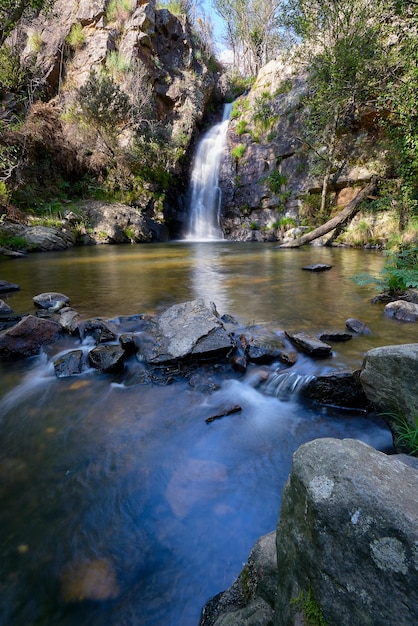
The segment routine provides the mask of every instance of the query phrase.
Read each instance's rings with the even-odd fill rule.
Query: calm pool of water
[[[304,442],[317,437],[354,437],[386,450],[392,439],[383,424],[360,415],[302,406],[295,397],[285,402],[253,386],[251,373],[242,377],[210,367],[200,374],[221,387],[209,395],[182,379],[169,386],[139,384],[133,363],[117,378],[90,372],[68,379],[55,379],[49,356],[73,343],[67,340],[36,359],[15,363],[0,363],[0,560],[0,625],[189,626],[197,624],[202,606],[212,596],[232,584],[257,537],[275,528],[279,512],[281,491],[290,469],[292,453]],[[374,346],[418,341],[417,325],[403,325],[384,318],[381,307],[370,303],[373,288],[356,286],[350,277],[362,271],[378,274],[384,260],[379,253],[310,247],[302,250],[280,250],[271,245],[218,243],[174,243],[167,245],[80,248],[57,254],[32,255],[28,260],[0,260],[0,278],[19,283],[22,289],[6,299],[18,313],[33,311],[32,296],[50,290],[64,292],[83,317],[154,313],[174,303],[201,297],[215,302],[220,313],[230,313],[246,324],[264,325],[276,329],[345,329],[345,319],[356,316],[370,326],[374,334],[337,345],[330,360],[314,362],[303,356],[296,365],[303,374],[360,366],[365,351]],[[204,420],[232,401],[242,406],[242,412],[208,424]],[[313,263],[333,264],[332,271],[317,274],[301,271],[302,266]]]

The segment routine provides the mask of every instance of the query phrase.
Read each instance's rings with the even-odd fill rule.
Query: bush
[[[278,170],[273,170],[269,176],[263,179],[264,182],[266,182],[269,189],[272,193],[276,194],[280,193],[283,185],[286,185],[287,181],[287,177],[279,172]]]
[[[374,277],[368,274],[359,274],[354,276],[354,280],[358,285],[375,284],[377,288],[395,295],[400,293],[409,288],[418,288],[418,247],[414,247],[396,253],[390,252],[387,253],[388,259],[379,277]]]
[[[246,145],[244,144],[239,144],[233,148],[231,152],[231,156],[238,161],[239,160],[241,159],[244,154],[246,149]]]
[[[70,32],[67,37],[66,42],[75,50],[81,49],[85,42],[85,36],[82,25],[80,23],[76,23],[72,25]]]

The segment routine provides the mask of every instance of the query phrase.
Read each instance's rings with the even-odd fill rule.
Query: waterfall
[[[226,142],[229,117],[232,105],[225,104],[222,121],[217,124],[204,134],[198,146],[193,165],[190,188],[189,221],[187,239],[194,240],[207,240],[222,239],[222,233],[219,222],[221,205],[221,191],[219,187],[219,171],[222,157]]]

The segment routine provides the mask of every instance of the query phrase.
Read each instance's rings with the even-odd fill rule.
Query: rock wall
[[[223,164],[220,184],[223,192],[222,225],[227,238],[235,240],[282,240],[290,224],[280,223],[283,217],[298,222],[311,213],[313,207],[319,204],[322,181],[316,172],[313,153],[303,141],[301,130],[309,114],[300,101],[306,92],[306,73],[296,69],[285,59],[279,59],[269,63],[262,69],[249,93],[242,96],[235,102],[228,134],[229,150]],[[336,212],[345,206],[372,176],[385,170],[385,153],[376,130],[365,113],[341,139],[341,149],[347,156],[341,168],[335,176],[332,184],[330,201]]]

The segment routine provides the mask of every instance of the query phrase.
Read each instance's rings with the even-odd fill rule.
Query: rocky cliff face
[[[201,122],[214,91],[216,74],[208,68],[208,58],[198,41],[185,15],[175,16],[166,9],[156,9],[155,0],[125,2],[56,0],[52,9],[33,18],[28,25],[20,24],[12,36],[25,67],[29,67],[36,78],[37,92],[43,90],[49,104],[37,104],[36,116],[33,112],[23,126],[20,137],[10,135],[7,142],[25,145],[24,168],[14,175],[33,187],[41,175],[47,183],[61,178],[75,182],[86,172],[93,172],[100,182],[104,180],[113,166],[115,173],[112,178],[122,178],[112,185],[117,189],[132,189],[130,201],[147,212],[147,216],[160,222],[181,219],[182,207],[180,194],[171,193],[169,189],[181,189],[184,168],[182,164],[197,126]],[[93,71],[98,77],[102,71],[111,79],[111,83],[126,96],[137,118],[122,126],[115,120],[117,143],[111,146],[111,158],[108,145],[103,147],[102,137],[92,132],[92,124],[80,118],[79,90],[86,86]],[[160,169],[173,178],[167,182],[155,181],[141,171],[141,156],[136,157],[132,145],[141,126],[143,152],[147,153],[147,146],[159,141],[165,150]],[[78,163],[67,173],[58,156],[57,137],[71,156],[64,161]],[[53,119],[56,133],[50,133],[44,121]],[[157,136],[157,132],[164,133],[164,140]],[[100,104],[106,111],[106,101]],[[45,154],[49,163],[45,167]]]
[[[287,227],[308,219],[319,206],[322,182],[315,160],[315,155],[303,139],[303,126],[308,122],[308,112],[304,107],[301,100],[306,91],[306,75],[287,62],[279,59],[271,62],[261,70],[252,89],[235,102],[228,133],[229,151],[223,164],[221,184],[224,200],[223,204],[222,225],[227,238],[239,240],[281,240]],[[333,176],[330,198],[331,211],[337,212],[347,204],[373,175],[382,173],[385,168],[385,152],[378,133],[371,122],[369,112],[364,112],[340,138],[341,167]]]

